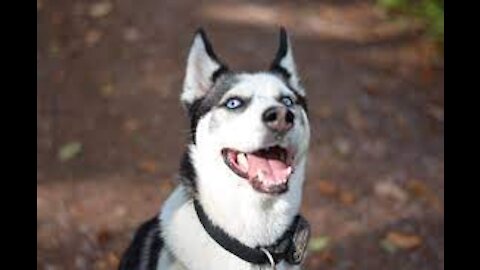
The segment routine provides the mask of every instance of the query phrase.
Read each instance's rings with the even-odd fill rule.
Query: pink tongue
[[[263,181],[265,184],[274,185],[282,183],[288,177],[290,173],[286,164],[278,160],[272,159],[268,159],[256,156],[257,155],[247,154],[247,158],[249,166],[248,175],[249,179],[254,179],[257,175],[259,170],[263,171],[264,177]]]

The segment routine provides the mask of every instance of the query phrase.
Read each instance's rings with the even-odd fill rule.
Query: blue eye
[[[243,100],[242,100],[238,98],[231,98],[227,100],[225,104],[225,107],[232,110],[235,109],[239,108],[239,107],[243,106],[244,103]]]
[[[281,98],[281,102],[286,106],[288,107],[292,107],[294,105],[294,101],[289,97],[286,96]]]

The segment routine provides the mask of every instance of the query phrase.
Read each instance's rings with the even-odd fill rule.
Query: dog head
[[[292,185],[301,190],[310,134],[305,96],[305,92],[299,81],[290,43],[286,31],[282,28],[280,32],[280,43],[276,56],[268,70],[254,73],[233,72],[217,57],[204,31],[200,29],[195,35],[188,57],[186,72],[181,100],[189,114],[190,120],[191,143],[182,163],[182,178],[188,178],[195,191],[214,190],[224,194],[233,190],[273,197],[288,193]]]

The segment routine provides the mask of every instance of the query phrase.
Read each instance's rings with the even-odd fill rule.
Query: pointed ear
[[[196,100],[205,96],[211,88],[216,79],[223,73],[228,70],[227,66],[223,64],[218,59],[214,52],[212,47],[203,29],[200,28],[196,33],[188,56],[186,72],[184,80],[183,91],[181,95],[181,102],[188,107],[190,105]]]
[[[303,87],[301,86],[296,67],[289,38],[286,31],[284,27],[281,27],[280,32],[279,46],[274,60],[271,65],[270,68],[271,71],[280,73],[289,83],[300,95],[305,96],[305,92]]]

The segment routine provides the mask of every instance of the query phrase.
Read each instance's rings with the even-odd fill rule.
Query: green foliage
[[[408,0],[377,0],[378,4],[383,7],[390,10],[399,10],[404,9],[406,8],[408,4]]]
[[[310,240],[308,247],[309,250],[314,252],[318,252],[323,250],[328,246],[329,242],[329,237],[325,236],[321,236],[319,237],[314,237],[314,238]]]
[[[389,11],[402,14],[414,16],[420,18],[424,22],[427,27],[427,33],[443,44],[444,32],[444,0],[377,0],[378,5],[384,8]]]

